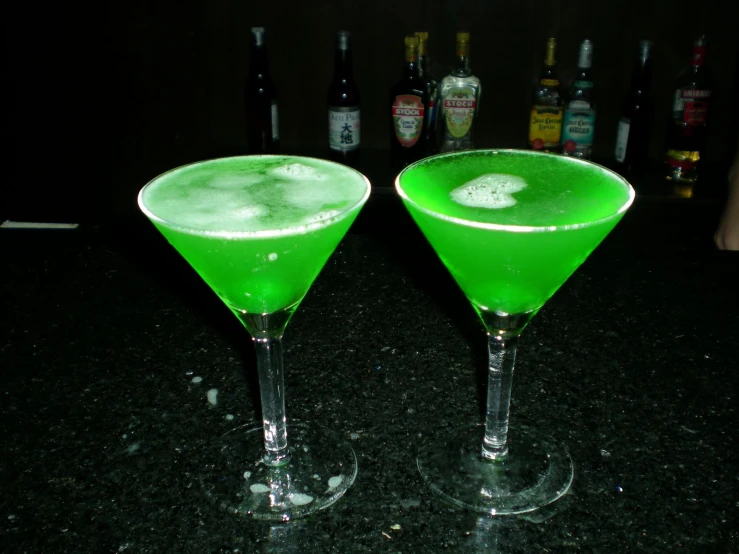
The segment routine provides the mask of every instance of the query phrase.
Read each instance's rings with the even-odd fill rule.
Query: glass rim
[[[159,223],[171,229],[194,235],[228,239],[251,238],[256,239],[300,235],[325,227],[344,218],[352,212],[362,207],[370,196],[371,190],[371,183],[365,175],[357,170],[340,163],[315,157],[284,154],[244,154],[246,155],[227,156],[205,159],[180,165],[159,174],[148,181],[139,191],[137,198],[138,207],[151,221]],[[144,202],[143,197],[145,190],[170,174],[180,171],[186,168],[213,162],[243,159],[264,158],[271,159],[282,158],[297,162],[301,160],[309,160],[338,167],[347,172],[353,173],[361,177],[365,185],[365,191],[359,200],[339,213],[308,224],[290,226],[279,229],[264,229],[256,231],[234,231],[201,229],[173,222],[159,216],[149,209]]]
[[[560,225],[537,226],[493,223],[483,222],[442,214],[421,205],[410,197],[402,187],[401,180],[405,174],[424,164],[440,158],[463,156],[484,153],[511,153],[519,155],[536,157],[547,156],[559,156],[557,154],[518,149],[509,149],[489,148],[450,152],[433,155],[417,161],[407,166],[399,172],[395,179],[395,189],[402,199],[411,204],[419,210],[433,217],[469,227],[491,230],[526,233],[559,231],[585,228],[601,224],[621,215],[632,205],[636,195],[634,188],[626,179],[614,171],[602,165],[590,161],[577,158],[561,156],[565,163],[578,164],[585,166],[595,166],[624,186],[629,194],[626,201],[612,214],[602,218],[585,222]]]

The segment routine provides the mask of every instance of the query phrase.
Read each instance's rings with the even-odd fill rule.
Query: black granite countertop
[[[474,312],[390,195],[374,199],[328,263],[291,322],[284,338],[288,418],[331,426],[351,442],[360,463],[356,482],[336,505],[307,519],[276,525],[236,519],[206,502],[194,482],[208,440],[257,417],[254,352],[241,325],[147,222],[86,226],[70,231],[0,230],[2,320],[0,324],[0,438],[0,551],[8,553],[422,552],[725,553],[739,551],[737,528],[737,387],[739,383],[739,253],[716,252],[710,242],[719,206],[709,203],[652,201],[640,197],[619,226],[533,320],[522,337],[513,388],[512,423],[538,427],[566,444],[576,465],[571,492],[551,507],[524,516],[489,518],[451,508],[432,497],[415,469],[414,446],[420,437],[483,418],[486,338]],[[206,390],[220,390],[216,407],[206,402]]]

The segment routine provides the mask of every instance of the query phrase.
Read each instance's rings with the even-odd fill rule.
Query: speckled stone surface
[[[682,202],[639,201],[617,229],[538,314],[522,336],[513,390],[512,423],[536,427],[566,444],[576,464],[572,490],[550,508],[519,517],[489,518],[451,508],[432,497],[415,469],[414,448],[420,438],[481,419],[485,386],[485,337],[475,315],[431,251],[406,222],[385,218],[377,202],[335,253],[289,325],[284,342],[288,418],[334,427],[355,449],[360,467],[354,487],[332,508],[303,520],[274,525],[236,519],[205,501],[196,483],[199,464],[211,438],[257,418],[254,351],[241,325],[149,225],[87,227],[76,231],[0,231],[2,319],[0,323],[0,437],[0,551],[10,553],[432,552],[723,553],[739,551],[737,531],[737,394],[739,359],[739,254],[714,252],[710,242],[717,206]],[[208,404],[206,391],[218,388],[218,405]]]

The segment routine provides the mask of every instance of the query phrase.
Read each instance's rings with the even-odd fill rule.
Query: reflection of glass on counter
[[[694,193],[694,182],[688,183],[677,182],[673,186],[672,193],[676,196],[684,198],[692,198]]]

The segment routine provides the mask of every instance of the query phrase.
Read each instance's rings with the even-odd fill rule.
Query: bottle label
[[[359,148],[360,144],[360,111],[358,106],[342,107],[330,106],[328,110],[329,146],[331,150],[338,151],[350,151]]]
[[[691,126],[698,126],[705,125],[707,120],[708,104],[712,91],[700,89],[677,89],[675,93],[673,108],[674,118],[684,122]]]
[[[626,117],[621,117],[619,121],[616,140],[615,157],[616,161],[620,163],[624,162],[626,156],[629,133],[630,132],[631,120]]]
[[[411,147],[416,144],[420,137],[422,132],[424,115],[425,108],[421,98],[415,95],[398,95],[392,105],[392,110],[393,126],[397,140],[403,147]]]
[[[574,88],[585,89],[590,89],[594,86],[592,81],[588,81],[576,80],[573,84]]]
[[[563,111],[562,107],[553,106],[533,105],[531,112],[529,134],[529,145],[535,149],[553,148],[559,146],[561,138],[562,129]]]
[[[470,132],[473,124],[477,105],[474,89],[463,87],[458,88],[453,88],[448,91],[443,100],[443,114],[446,130],[453,138],[460,139]]]
[[[591,108],[582,108],[575,106],[565,110],[564,114],[562,130],[562,140],[565,152],[582,151],[587,155],[589,155],[593,142],[596,112]]]
[[[279,140],[278,110],[277,102],[272,102],[271,107],[271,127],[272,141],[275,142]]]
[[[557,79],[541,79],[540,84],[546,87],[555,87],[560,85],[560,81]]]
[[[694,45],[692,50],[691,61],[691,65],[700,67],[704,65],[705,59],[705,54],[706,50],[705,46]]]

